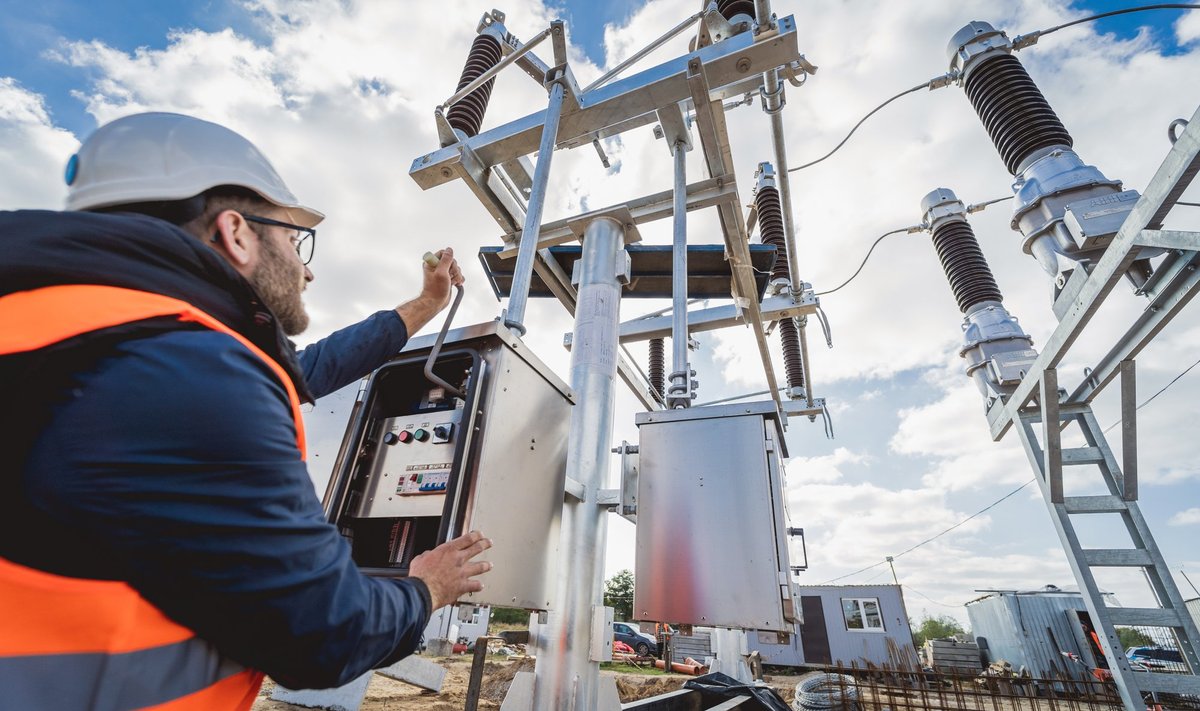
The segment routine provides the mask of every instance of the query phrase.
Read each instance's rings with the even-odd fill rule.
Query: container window
[[[853,631],[884,632],[884,625],[878,598],[841,598],[846,629]]]

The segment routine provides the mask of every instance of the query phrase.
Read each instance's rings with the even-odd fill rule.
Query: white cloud
[[[811,484],[827,484],[839,481],[844,478],[841,467],[847,464],[858,464],[868,461],[871,457],[853,452],[843,447],[838,447],[831,455],[808,457],[799,456],[790,458],[786,463],[786,479],[789,487]]]
[[[1171,526],[1183,526],[1200,524],[1200,508],[1195,507],[1180,511],[1171,517],[1168,522]]]
[[[1000,443],[993,443],[989,435],[982,398],[961,372],[961,366],[955,365],[930,372],[926,380],[936,389],[939,399],[925,405],[901,409],[898,413],[900,424],[889,442],[889,450],[899,455],[923,458],[931,461],[921,480],[927,486],[952,491],[990,486],[1019,484],[1030,479],[1030,467],[1014,433]]]
[[[1193,43],[1200,39],[1200,13],[1194,12],[1184,12],[1175,25],[1176,36],[1178,41],[1181,45]]]
[[[65,196],[65,187],[62,176],[67,159],[79,145],[69,132],[55,127],[47,110],[43,97],[23,87],[10,77],[0,77],[0,164],[5,167],[0,173],[0,208],[11,209],[19,207],[57,209],[61,207]]]

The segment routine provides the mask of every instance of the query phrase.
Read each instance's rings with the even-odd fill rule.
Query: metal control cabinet
[[[355,561],[370,575],[404,577],[414,557],[464,532],[478,529],[491,539],[494,547],[479,557],[495,565],[484,577],[485,590],[465,596],[464,603],[548,610],[554,589],[569,425],[573,398],[570,388],[543,365],[515,335],[495,321],[450,331],[433,371],[463,392],[461,398],[428,381],[422,372],[434,341],[431,337],[417,339],[369,378],[352,414],[324,499],[326,514],[350,542]]]
[[[786,454],[782,430],[772,402],[640,413],[636,418],[640,430],[637,510],[636,579],[634,616],[636,620],[792,632],[797,615],[790,577],[781,460]]]

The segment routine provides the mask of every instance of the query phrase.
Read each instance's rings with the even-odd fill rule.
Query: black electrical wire
[[[888,561],[884,560],[854,572],[850,573],[819,583],[819,585],[825,585],[846,578],[854,576],[867,571],[884,564]]]
[[[945,535],[995,507],[1018,493],[1030,484],[1034,483],[1035,479],[1030,479],[1015,489],[1006,494],[982,509],[938,533],[912,546],[899,554],[892,556],[893,561]],[[885,559],[877,563],[858,570],[821,583],[823,585],[857,575],[889,562]]]
[[[790,168],[787,172],[795,172],[815,165],[827,159],[839,150],[853,135],[863,123],[873,115],[894,101],[906,95],[926,88],[930,86],[931,82],[926,82],[913,87],[893,96],[877,106],[856,123],[850,131],[831,151],[819,158],[794,168]]]
[[[920,542],[900,553],[892,556],[893,560],[901,557],[929,543],[954,530],[1013,496],[1037,479],[1030,479],[1017,488],[998,499],[984,508],[935,535]],[[1199,359],[1177,375],[1162,388],[1153,395],[1136,407],[1138,411],[1149,404],[1171,387],[1193,369],[1200,365]],[[856,575],[879,566],[888,561],[885,560],[820,584],[822,585]],[[1117,426],[1121,421],[1119,420],[1104,430],[1105,433]]]
[[[1177,375],[1162,388],[1135,408],[1135,412],[1146,406],[1163,393],[1198,365],[1200,365],[1199,359]],[[1119,419],[1103,431],[1106,434],[1124,420]]]
[[[1016,39],[1031,38],[1036,39],[1051,33],[1080,24],[1119,15],[1154,10],[1187,10],[1200,9],[1200,3],[1164,3],[1140,6],[1101,13],[1022,35]],[[946,84],[933,84],[944,77],[940,77],[898,93],[877,106],[859,120],[845,137],[828,153],[814,160],[788,170],[788,172],[795,172],[815,165],[827,159],[839,150],[853,135],[863,123],[873,115],[894,101],[908,94],[927,88],[937,88]]]
[[[1105,12],[1071,21],[1042,30],[1030,33],[1025,36],[1035,36],[1040,37],[1073,26],[1114,16],[1153,10],[1169,10],[1173,9],[1184,10],[1200,9],[1200,3],[1165,3],[1146,5]]]
[[[904,584],[903,587],[905,591],[915,593],[929,601],[942,606],[957,609],[963,607],[963,604],[952,604],[937,600],[922,592],[913,588],[909,584]]]
[[[858,268],[851,277],[833,289],[821,292],[816,292],[814,296],[823,296],[837,291],[844,287],[856,278],[865,266],[874,249],[884,238],[899,233],[920,231],[921,227],[917,226],[902,228],[885,233],[875,240]],[[1013,196],[1007,196],[969,205],[966,209],[966,213],[972,213],[978,212],[993,204],[1013,199]]]
[[[873,243],[856,271],[846,280],[835,288],[821,292],[816,292],[814,296],[821,296],[833,293],[843,288],[856,278],[863,269],[877,245],[885,238],[894,234],[907,233],[911,228],[907,227],[890,231],[885,233],[878,238]]]
[[[1015,489],[973,514],[935,535],[930,537],[898,554],[892,556],[893,560],[917,549],[929,543],[954,530],[980,515],[990,510],[999,504],[1018,493],[1036,480],[1030,479]]]

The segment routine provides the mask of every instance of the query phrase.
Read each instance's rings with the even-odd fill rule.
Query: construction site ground
[[[926,683],[917,685],[858,678],[858,705],[843,708],[908,710],[1005,711],[1051,711],[1069,708],[1081,711],[1120,711],[1121,707],[1110,689],[1097,696],[1102,685],[1091,684],[1091,693],[1074,692],[1069,698],[1057,695],[1057,700],[1032,691],[1028,679],[992,680],[988,685],[975,677],[916,672]],[[469,654],[431,659],[448,670],[441,691],[434,693],[375,674],[372,678],[360,711],[462,711],[465,707],[472,658]],[[613,663],[602,668],[601,675],[614,678],[622,704],[679,690],[690,677],[682,674],[666,674],[656,669]],[[499,709],[514,676],[520,671],[533,671],[533,658],[493,655],[485,664],[478,709]],[[803,673],[797,669],[795,674],[768,673],[764,679],[790,706]],[[299,711],[302,707],[269,699],[275,684],[268,679],[251,711]],[[1166,708],[1200,709],[1199,702],[1177,705],[1165,704]],[[910,676],[915,672],[886,673],[880,678]],[[770,667],[767,672],[789,670],[785,667]],[[1085,685],[1072,681],[1077,688]]]
[[[472,659],[469,654],[432,659],[446,668],[447,674],[440,692],[434,693],[378,675],[372,677],[361,711],[460,711],[464,708]],[[615,677],[620,698],[623,703],[650,697],[677,690],[691,677],[679,674],[665,674],[657,670],[646,670],[615,664],[612,668],[602,670],[601,675]],[[499,709],[513,677],[520,671],[533,671],[532,658],[517,658],[491,657],[485,664],[479,709]],[[270,695],[274,685],[268,678],[252,711],[295,711],[303,707],[271,700]],[[781,676],[768,676],[767,681],[790,703],[793,696],[797,677]]]

